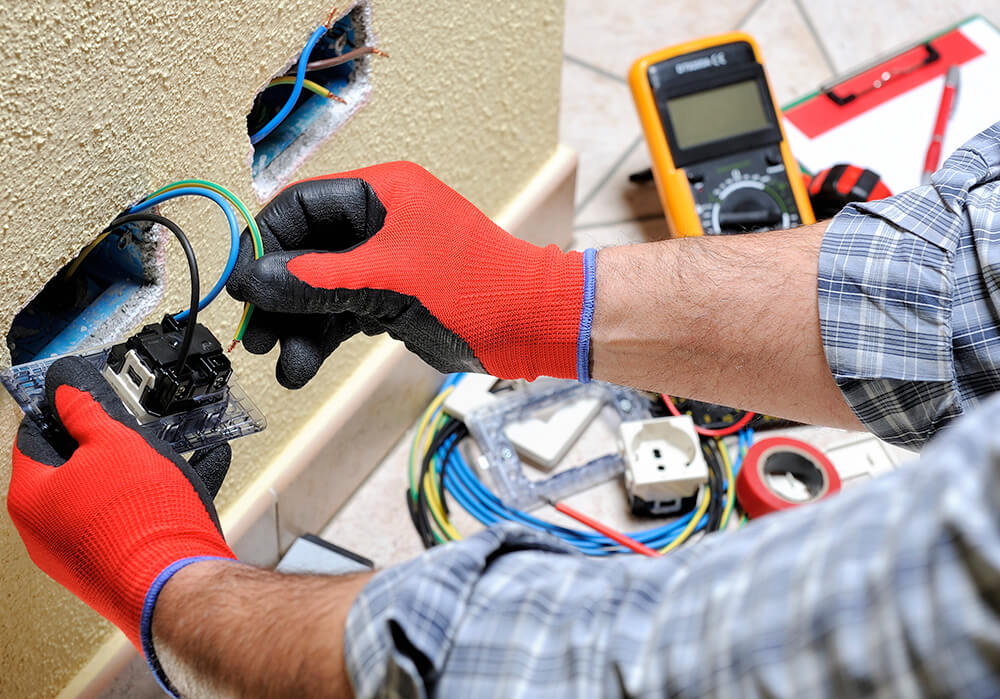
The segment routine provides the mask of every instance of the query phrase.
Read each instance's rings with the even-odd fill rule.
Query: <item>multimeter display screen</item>
[[[687,149],[706,143],[720,140],[760,130],[770,126],[756,80],[748,80],[667,100],[667,108],[678,148]]]

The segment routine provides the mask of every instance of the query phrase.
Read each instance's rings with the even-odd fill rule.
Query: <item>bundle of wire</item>
[[[161,188],[150,194],[141,201],[128,209],[128,214],[138,214],[167,201],[183,196],[199,196],[211,200],[221,208],[226,217],[230,234],[230,246],[226,264],[220,277],[207,294],[195,304],[175,316],[176,321],[184,320],[188,315],[204,308],[214,300],[224,287],[235,266],[239,250],[239,227],[234,210],[238,210],[248,227],[253,244],[253,254],[255,259],[263,256],[263,246],[259,229],[256,222],[244,204],[231,192],[222,186],[206,180],[191,179],[178,181]],[[245,303],[243,314],[237,327],[230,350],[241,340],[251,317],[253,306]],[[94,247],[111,231],[107,230],[90,245]]]
[[[281,76],[270,81],[267,86],[269,88],[280,85],[292,85],[291,92],[283,105],[275,115],[250,137],[251,144],[256,145],[274,131],[290,114],[298,101],[303,89],[326,98],[341,102],[345,101],[323,86],[305,77],[307,72],[324,70],[356,59],[368,54],[387,56],[387,54],[374,47],[364,46],[332,57],[310,62],[310,56],[314,48],[329,30],[335,11],[328,18],[327,23],[316,28],[308,39],[296,65],[296,71],[294,75]]]
[[[187,322],[176,361],[178,366],[183,366],[189,353],[197,320],[198,303],[200,283],[197,264],[195,255],[187,237],[177,224],[157,214],[147,212],[141,213],[123,214],[111,222],[101,233],[97,239],[77,258],[77,262],[67,271],[67,275],[71,276],[87,254],[112,232],[131,223],[142,222],[155,223],[163,226],[171,232],[181,245],[189,267],[190,289],[190,305]]]
[[[465,460],[457,445],[470,434],[465,424],[444,414],[442,408],[445,399],[462,375],[453,375],[446,380],[441,391],[425,412],[419,424],[410,453],[410,478],[407,501],[412,521],[426,547],[463,538],[450,521],[446,495],[450,496],[477,520],[487,526],[508,520],[554,535],[588,555],[603,556],[637,549],[598,530],[579,530],[555,524],[506,505],[483,484]],[[625,535],[631,541],[663,553],[674,549],[702,530],[713,531],[726,527],[734,510],[735,498],[735,475],[740,468],[742,457],[753,441],[752,430],[743,430],[739,435],[739,455],[732,462],[727,448],[719,437],[702,441],[710,471],[709,487],[703,488],[700,502],[692,512],[666,524]]]

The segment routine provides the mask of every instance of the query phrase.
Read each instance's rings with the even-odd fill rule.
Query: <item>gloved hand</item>
[[[45,439],[32,421],[23,419],[13,451],[13,468],[8,497],[8,511],[32,559],[42,570],[120,628],[156,669],[150,634],[153,605],[160,588],[171,575],[186,564],[205,557],[236,558],[222,537],[211,493],[195,469],[204,468],[218,490],[232,454],[227,444],[195,455],[190,465],[162,441],[147,440],[136,431],[137,423],[94,367],[76,356],[55,361],[46,375],[46,401],[77,446],[65,459]]]
[[[588,380],[590,321],[593,313],[594,251],[562,253],[555,245],[541,248],[510,236],[456,192],[415,163],[395,162],[296,183],[280,193],[257,217],[266,255],[254,261],[249,233],[244,233],[236,268],[226,288],[234,298],[257,306],[243,340],[246,350],[259,355],[282,343],[276,373],[280,383],[289,388],[301,387],[314,375],[325,358],[344,340],[361,330],[369,335],[387,332],[441,372],[482,371],[503,378],[535,378],[540,375]]]

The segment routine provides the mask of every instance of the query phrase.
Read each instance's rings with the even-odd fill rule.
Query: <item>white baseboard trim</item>
[[[223,528],[236,553],[259,565],[273,564],[298,533],[319,531],[365,479],[415,419],[440,386],[441,376],[405,349],[401,343],[382,337],[344,384],[334,392],[238,500],[219,514]],[[515,235],[535,243],[556,243],[564,247],[571,241],[577,154],[561,144],[520,194],[494,218],[498,224]],[[121,673],[131,661],[142,662],[122,633],[109,638],[59,695],[60,699],[74,697],[121,697],[142,695],[144,691],[130,683],[153,679],[137,672]],[[270,526],[260,520],[270,517],[278,521],[273,543],[256,539],[269,536]]]

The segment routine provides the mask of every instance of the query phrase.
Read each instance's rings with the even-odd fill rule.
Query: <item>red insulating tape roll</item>
[[[756,441],[748,451],[736,479],[736,498],[749,517],[755,518],[777,511],[820,500],[839,491],[841,487],[840,478],[829,459],[814,447],[800,440],[783,437],[773,437]],[[800,500],[791,499],[776,491],[768,482],[768,474],[790,473],[803,482],[808,492],[808,497]]]

